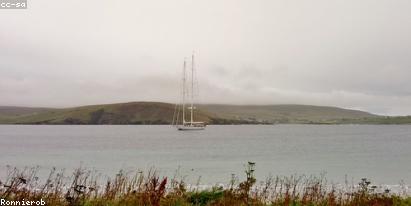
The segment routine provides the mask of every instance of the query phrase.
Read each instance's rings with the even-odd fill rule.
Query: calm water
[[[326,178],[338,183],[344,181],[346,175],[356,181],[363,177],[371,178],[373,182],[380,184],[397,184],[403,179],[407,185],[411,183],[411,126],[370,126],[348,125],[341,126],[315,125],[287,125],[265,126],[261,125],[245,126],[210,126],[203,131],[180,132],[168,126],[20,126],[2,125],[0,129],[0,175],[4,175],[6,165],[21,167],[28,166],[41,166],[43,172],[53,167],[65,168],[69,171],[80,166],[96,169],[106,175],[112,175],[120,169],[132,170],[137,169],[145,170],[154,166],[164,175],[171,175],[180,167],[181,174],[185,175],[187,180],[193,183],[200,175],[203,184],[221,182],[226,183],[233,174],[242,175],[245,162],[250,161],[256,162],[256,176],[261,180],[270,174],[277,175],[287,175],[295,174],[318,175],[326,171]]]

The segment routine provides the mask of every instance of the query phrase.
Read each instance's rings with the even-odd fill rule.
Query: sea
[[[9,169],[14,167],[22,169],[29,167],[39,167],[39,176],[46,176],[53,167],[70,175],[77,167],[93,171],[104,177],[113,177],[121,170],[128,174],[138,172],[155,171],[161,176],[184,178],[185,182],[195,184],[200,182],[205,185],[226,184],[234,176],[240,180],[245,177],[244,171],[249,161],[255,163],[255,175],[258,181],[264,181],[267,177],[310,176],[325,177],[329,183],[358,182],[363,178],[368,178],[373,184],[394,185],[411,185],[411,125],[405,125],[217,125],[210,125],[203,131],[179,131],[168,125],[147,125],[0,125],[0,180],[6,176]]]

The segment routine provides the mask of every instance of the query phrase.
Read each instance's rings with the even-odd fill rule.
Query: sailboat
[[[196,108],[194,104],[194,74],[195,70],[194,63],[194,53],[191,58],[191,70],[190,88],[187,87],[186,68],[186,60],[184,59],[183,67],[182,90],[182,100],[181,104],[176,104],[173,119],[172,125],[176,127],[179,131],[188,130],[204,130],[206,125],[204,122],[194,121],[194,112]],[[187,109],[189,113],[189,120],[186,120]],[[185,101],[189,100],[188,103]],[[181,110],[181,115],[179,114]]]

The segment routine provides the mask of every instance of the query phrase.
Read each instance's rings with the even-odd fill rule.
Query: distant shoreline
[[[401,125],[406,126],[411,125],[411,123],[397,123],[399,124],[393,123],[386,124],[382,123],[287,123],[269,124],[265,124],[251,123],[249,124],[207,124],[207,126],[269,126],[290,125],[303,125],[324,126],[338,126],[336,125],[345,126],[351,125],[356,126],[367,126],[365,125],[374,126],[382,125],[391,126]],[[43,125],[52,126],[172,126],[169,124],[43,124],[15,123],[13,124],[1,123],[0,126],[4,125],[5,126],[9,125],[10,126],[14,125],[19,126],[17,125],[24,126],[39,126]]]

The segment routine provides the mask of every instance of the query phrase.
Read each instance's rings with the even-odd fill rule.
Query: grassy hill
[[[129,103],[112,104],[98,105],[94,105],[61,109],[50,109],[31,114],[26,113],[19,115],[8,116],[0,114],[0,123],[7,124],[169,124],[172,120],[175,106],[171,104],[155,102],[133,102]],[[200,120],[209,121],[209,117],[200,113],[197,116]]]
[[[202,108],[210,113],[214,116],[226,119],[244,120],[271,123],[324,123],[331,122],[342,119],[351,119],[372,118],[377,116],[375,115],[361,111],[355,110],[351,110],[334,107],[303,105],[227,105],[202,105],[201,108]]]
[[[208,104],[198,106],[199,110],[196,113],[196,120],[208,122],[210,124],[264,124],[287,123],[318,124],[411,124],[411,117],[384,117],[357,110],[351,110],[334,107],[330,107],[303,105],[228,105]],[[157,102],[131,102],[115,104],[95,105],[60,109],[50,108],[5,107],[0,106],[0,124],[170,124],[172,120],[175,108],[173,104]]]

